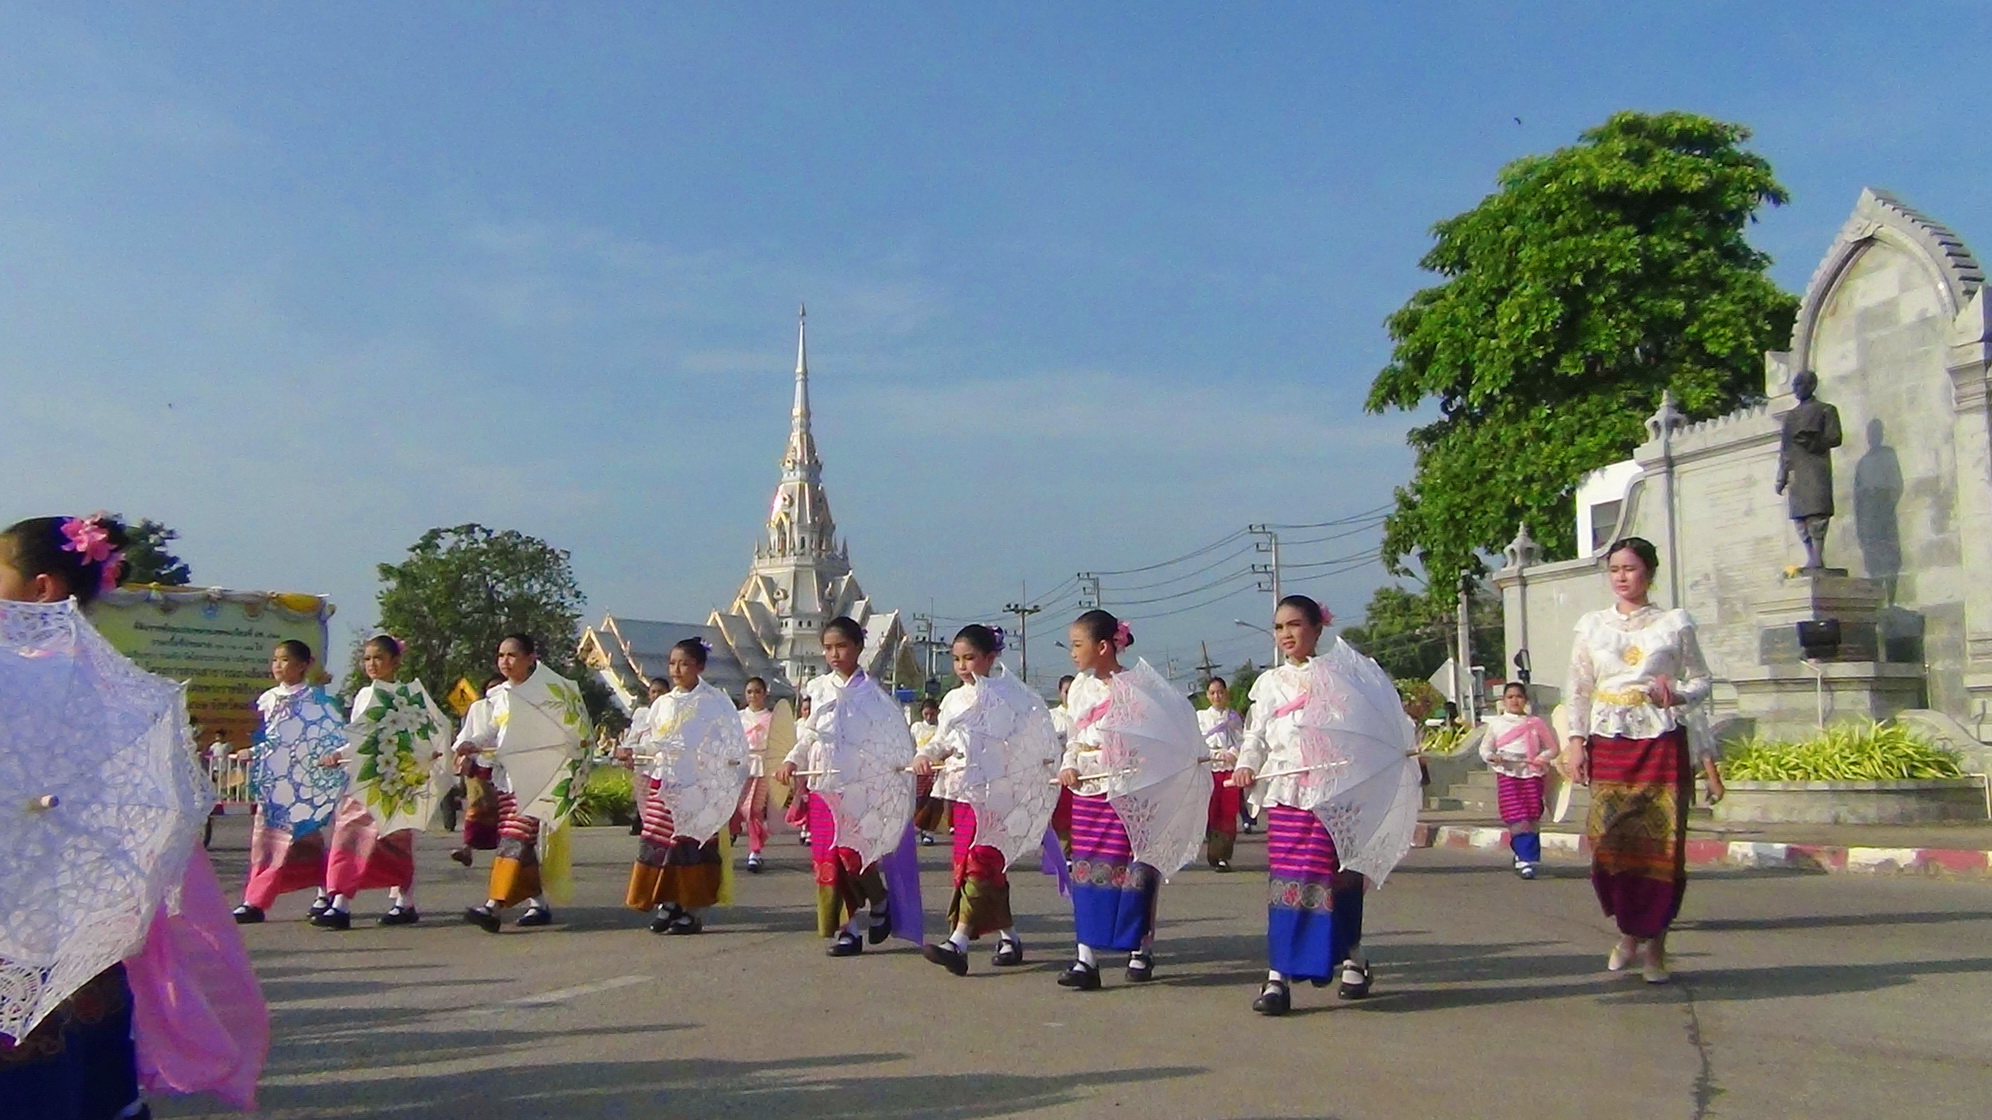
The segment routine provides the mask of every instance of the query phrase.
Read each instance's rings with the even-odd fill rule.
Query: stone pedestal
[[[1852,577],[1843,569],[1812,569],[1784,579],[1776,591],[1759,600],[1756,616],[1759,629],[1760,661],[1766,665],[1791,665],[1803,660],[1798,633],[1799,622],[1835,620],[1840,624],[1841,640],[1839,651],[1831,660],[1838,662],[1863,662],[1880,660],[1876,620],[1885,601],[1885,591],[1880,581]]]

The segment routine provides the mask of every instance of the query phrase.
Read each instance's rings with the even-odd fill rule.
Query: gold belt
[[[1611,690],[1600,690],[1593,693],[1593,702],[1623,707],[1643,707],[1651,705],[1651,700],[1643,689],[1637,688]]]

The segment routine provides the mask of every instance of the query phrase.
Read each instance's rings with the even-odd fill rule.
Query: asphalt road
[[[274,1015],[274,1045],[261,1099],[266,1118],[728,1117],[789,1118],[1167,1117],[1530,1118],[1980,1117],[1992,1114],[1992,884],[1928,879],[1735,872],[1695,874],[1673,942],[1677,982],[1658,989],[1602,970],[1612,936],[1578,864],[1551,865],[1544,880],[1520,882],[1500,859],[1474,852],[1416,851],[1366,907],[1377,994],[1357,1004],[1303,985],[1291,1017],[1269,1021],[1248,1010],[1263,974],[1263,845],[1242,837],[1236,874],[1189,868],[1163,889],[1158,983],[1131,988],[1111,966],[1104,991],[1073,993],[1053,984],[1069,953],[1070,917],[1051,881],[1033,871],[1016,877],[1015,906],[1031,965],[997,972],[978,942],[970,977],[955,979],[899,941],[855,959],[828,959],[813,932],[813,887],[804,849],[779,834],[767,874],[740,877],[738,906],[713,913],[700,937],[657,937],[619,903],[635,841],[619,829],[588,829],[576,842],[577,896],[553,928],[485,934],[456,919],[463,906],[482,900],[485,871],[448,863],[441,835],[420,845],[420,926],[374,928],[384,897],[362,898],[353,931],[332,934],[302,924],[304,896],[285,898],[267,924],[246,929]],[[214,856],[225,881],[240,883],[247,827],[237,818],[217,829]],[[947,897],[947,848],[925,854],[929,931],[938,931]],[[225,1116],[185,1100],[163,1102],[160,1117]]]

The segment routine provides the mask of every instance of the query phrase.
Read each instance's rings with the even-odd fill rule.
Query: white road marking
[[[491,1006],[466,1009],[470,1014],[493,1013],[509,1008],[550,1006],[581,996],[610,991],[650,981],[653,977],[646,975],[627,975],[581,985],[510,999]]]

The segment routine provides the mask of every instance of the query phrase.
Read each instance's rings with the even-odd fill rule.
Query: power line
[[[1247,592],[1256,592],[1258,589],[1256,585],[1244,586],[1202,602],[1171,610],[1145,615],[1128,617],[1127,621],[1144,621],[1168,617],[1203,608]]]
[[[1246,535],[1243,530],[1235,531],[1216,541],[1178,557],[1153,564],[1119,570],[1094,569],[1090,574],[1102,576],[1136,574],[1168,567],[1204,555]]]
[[[1186,580],[1208,571],[1230,560],[1253,551],[1255,546],[1247,545],[1208,564],[1179,576],[1172,577],[1147,584],[1130,585],[1102,590],[1127,591],[1138,591],[1147,590]]]
[[[1336,533],[1297,541],[1283,541],[1283,545],[1299,546],[1317,544],[1341,539],[1370,532],[1384,524],[1384,518],[1377,518]]]
[[[1368,518],[1373,518],[1386,514],[1395,508],[1396,503],[1392,502],[1372,509],[1349,515],[1339,519],[1315,523],[1289,524],[1277,524],[1269,526],[1277,529],[1296,530],[1338,527]]]
[[[1172,601],[1192,596],[1222,585],[1232,580],[1255,574],[1251,567],[1235,570],[1200,586],[1152,598],[1124,600],[1116,598],[1114,602],[1116,606],[1140,606]]]

